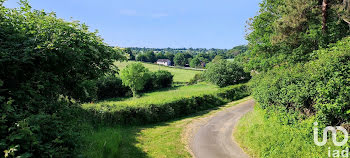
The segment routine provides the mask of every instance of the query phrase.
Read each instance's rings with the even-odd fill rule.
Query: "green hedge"
[[[350,121],[350,79],[350,38],[346,38],[343,40],[330,46],[330,48],[320,50],[315,53],[315,60],[309,62],[304,64],[299,64],[291,66],[287,66],[276,68],[267,73],[260,74],[254,77],[252,81],[252,94],[257,101],[261,104],[262,108],[282,111],[281,115],[285,115],[287,113],[295,115],[297,117],[290,117],[286,120],[284,122],[288,124],[294,123],[301,118],[305,118],[311,116],[316,116],[318,122],[330,125],[339,125]]]
[[[116,110],[113,109],[113,106],[109,105],[102,105],[104,110],[88,109],[87,111],[90,116],[89,118],[94,118],[94,121],[98,122],[98,123],[115,125],[116,124],[128,124],[126,125],[135,124],[142,124],[155,123],[172,119],[184,116],[223,105],[231,101],[243,98],[250,95],[246,84],[241,84],[223,88],[214,94],[209,94],[197,96],[186,98],[182,98],[178,100],[166,103],[160,104],[153,104],[147,105],[140,107],[126,107],[122,109]]]

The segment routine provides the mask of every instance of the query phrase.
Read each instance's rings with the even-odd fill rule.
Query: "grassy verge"
[[[256,106],[254,111],[249,113],[242,118],[239,123],[234,133],[235,139],[240,143],[247,153],[254,157],[292,157],[290,158],[299,157],[328,157],[328,147],[331,147],[332,150],[341,148],[332,146],[330,139],[325,146],[319,147],[314,144],[313,135],[313,119],[311,118],[294,125],[282,125],[277,117],[271,116],[273,117],[266,118],[265,111]]]
[[[88,142],[83,152],[85,157],[94,158],[114,157],[133,158],[137,157],[138,158],[148,157],[157,158],[187,158],[191,157],[186,148],[186,143],[183,138],[183,133],[188,124],[195,120],[212,114],[216,112],[250,99],[249,97],[225,105],[219,108],[203,111],[190,116],[179,119],[151,125],[139,126],[128,126],[106,127],[102,127],[97,130],[93,130],[86,133],[85,138],[86,142]]]
[[[151,71],[165,70],[168,71],[174,75],[174,82],[177,83],[186,83],[190,81],[195,75],[196,74],[201,73],[201,71],[191,70],[181,69],[169,67],[152,64],[140,62]],[[120,70],[126,67],[126,65],[136,62],[134,61],[129,61],[127,62],[116,62],[115,64]]]

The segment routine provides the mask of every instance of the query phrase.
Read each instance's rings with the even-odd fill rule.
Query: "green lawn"
[[[116,110],[121,109],[128,106],[143,106],[151,104],[159,104],[169,102],[183,98],[201,95],[204,94],[208,94],[216,92],[219,88],[217,86],[209,84],[204,83],[200,83],[195,85],[187,86],[176,87],[169,90],[157,91],[158,92],[145,93],[139,98],[116,98],[117,101],[110,100],[102,101],[97,103],[93,103],[83,104],[83,108],[91,108],[100,109],[102,104],[103,105],[109,105],[113,106],[113,109]]]
[[[174,75],[174,82],[182,82],[180,83],[189,82],[195,75],[196,74],[201,73],[201,71],[192,70],[188,70],[177,68],[168,67],[164,66],[154,65],[156,64],[145,63],[141,62],[143,65],[151,71],[165,70],[168,71]],[[126,67],[126,65],[133,63],[135,63],[135,61],[129,61],[127,62],[115,62],[115,64],[120,70]]]

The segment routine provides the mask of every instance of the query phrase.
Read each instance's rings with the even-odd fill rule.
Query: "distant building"
[[[160,65],[170,66],[171,65],[171,61],[168,59],[158,59],[156,63]]]

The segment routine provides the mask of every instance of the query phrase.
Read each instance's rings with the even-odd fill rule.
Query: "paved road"
[[[190,145],[191,150],[196,158],[241,158],[248,157],[239,146],[233,140],[233,130],[236,124],[241,117],[248,112],[252,110],[255,103],[253,99],[252,99],[226,109],[215,114],[209,119],[207,123],[199,127],[199,128],[194,135]]]

